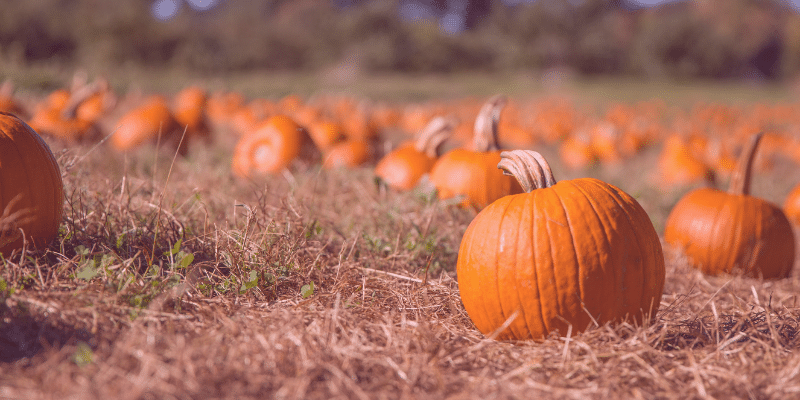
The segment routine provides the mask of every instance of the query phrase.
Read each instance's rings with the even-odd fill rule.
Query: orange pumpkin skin
[[[189,137],[200,137],[208,139],[210,135],[210,131],[207,120],[205,111],[207,99],[207,93],[202,89],[195,86],[189,86],[178,92],[175,96],[173,103],[173,111],[175,118],[182,128],[186,128],[186,135]]]
[[[501,159],[497,143],[498,126],[500,114],[506,103],[506,96],[496,95],[487,101],[480,110],[475,122],[472,149],[457,148],[443,155],[437,160],[430,173],[430,180],[437,190],[439,199],[448,199],[459,196],[463,196],[462,206],[470,206],[479,210],[496,200],[506,195],[520,193],[522,189],[513,177],[504,175],[497,167]]]
[[[304,129],[290,118],[284,115],[276,115],[266,120],[253,132],[245,135],[240,139],[234,151],[232,166],[233,172],[240,177],[247,177],[256,174],[264,174],[279,173],[290,165],[292,161],[300,155],[306,142],[307,136]]]
[[[682,250],[693,265],[710,276],[726,273],[766,279],[778,279],[787,277],[791,271],[795,256],[793,231],[788,220],[779,207],[767,201],[749,195],[750,177],[756,150],[762,135],[758,134],[752,137],[750,143],[744,150],[727,192],[706,188],[694,190],[683,197],[674,207],[667,219],[664,236],[665,242]]]
[[[60,170],[56,161],[48,146],[35,131],[14,115],[0,112],[0,255],[9,256],[13,250],[22,248],[24,243],[37,247],[44,246],[56,237],[62,219],[64,194]]]
[[[790,222],[796,225],[800,225],[800,185],[797,185],[789,194],[785,200],[783,209]]]
[[[430,180],[437,189],[439,199],[449,199],[459,196],[463,196],[463,200],[460,205],[466,207],[473,207],[479,210],[501,197],[511,194],[521,193],[522,189],[513,177],[505,176],[497,167],[500,157],[500,151],[476,152],[464,149],[454,149],[440,157],[432,168],[430,175]]]
[[[183,131],[179,129],[178,124],[170,110],[166,101],[162,96],[155,95],[147,99],[143,104],[126,114],[118,121],[116,130],[109,140],[113,147],[121,151],[127,151],[137,147],[149,141],[159,141],[159,135],[161,143],[170,142],[176,146],[180,141],[180,137]]]
[[[366,163],[372,158],[372,151],[368,142],[360,139],[347,139],[331,146],[324,155],[323,164],[323,168],[330,169],[343,167],[346,168],[354,168]]]
[[[326,151],[339,142],[345,139],[343,128],[337,123],[330,121],[316,121],[309,125],[309,133],[313,141],[319,150]]]
[[[664,237],[666,242],[681,249],[695,266],[710,276],[725,273],[765,279],[778,279],[788,277],[793,265],[795,244],[791,225],[779,207],[762,199],[747,195],[736,195],[709,188],[702,188],[690,192],[677,203],[667,219]]]
[[[414,188],[423,175],[430,172],[437,160],[439,147],[450,135],[457,122],[454,118],[436,117],[429,122],[424,129],[419,132],[415,141],[405,143],[383,157],[376,166],[374,171],[376,175],[391,187],[398,190],[409,190]]]
[[[436,157],[431,157],[415,148],[413,141],[402,145],[385,156],[378,163],[375,168],[375,174],[391,187],[398,190],[411,190],[416,186],[420,178],[431,170],[436,161]]]
[[[503,340],[545,339],[552,331],[565,336],[571,323],[573,333],[583,331],[595,320],[600,324],[626,320],[639,323],[654,317],[659,307],[665,278],[664,259],[658,236],[647,214],[633,198],[618,188],[593,178],[583,178],[559,182],[552,186],[501,198],[483,209],[469,225],[461,241],[457,263],[457,275],[461,299],[468,314],[478,330],[487,335],[496,331],[518,310],[518,315],[496,338]]]

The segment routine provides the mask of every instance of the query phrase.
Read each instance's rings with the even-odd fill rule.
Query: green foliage
[[[83,367],[88,365],[94,362],[94,354],[90,346],[86,343],[81,341],[82,342],[78,342],[76,350],[72,355],[71,359],[77,366]]]
[[[313,281],[311,281],[307,284],[302,286],[300,292],[301,290],[301,296],[304,298],[308,298],[312,296],[313,296],[315,286]]]
[[[400,19],[397,0],[365,1],[340,9],[333,2],[316,0],[221,2],[211,11],[199,12],[185,6],[177,16],[163,23],[151,16],[148,1],[39,0],[15,2],[0,15],[0,59],[31,63],[57,62],[109,70],[122,65],[169,66],[211,73],[260,69],[313,71],[339,65],[365,72],[399,71],[424,73],[429,72],[539,70],[555,66],[568,67],[585,74],[628,74],[654,76],[728,78],[748,73],[753,57],[777,36],[783,54],[777,67],[785,75],[796,73],[800,66],[799,17],[776,0],[763,1],[747,0],[699,2],[686,2],[635,12],[622,9],[619,2],[598,1],[542,0],[507,6],[497,2],[491,15],[470,31],[450,35],[442,30],[436,20],[408,21]]]

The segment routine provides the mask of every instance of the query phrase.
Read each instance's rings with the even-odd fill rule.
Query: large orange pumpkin
[[[34,130],[14,115],[0,111],[0,255],[8,256],[16,249],[20,249],[26,243],[35,247],[45,246],[57,235],[63,212],[63,187],[60,170],[52,153],[48,146]]]
[[[708,275],[727,273],[771,279],[783,278],[789,276],[795,256],[794,251],[795,244],[791,225],[779,207],[767,201],[750,195],[751,172],[756,151],[762,135],[757,133],[752,138],[740,157],[739,164],[733,175],[727,192],[709,188],[702,188],[690,192],[677,203],[667,219],[664,237],[666,242],[681,249],[693,265]]]
[[[409,190],[415,187],[420,178],[431,170],[438,156],[438,149],[451,133],[455,125],[455,120],[442,117],[436,117],[421,131],[416,141],[403,144],[382,158],[375,168],[375,174],[392,188],[399,190]]]
[[[664,260],[659,238],[647,214],[633,198],[616,187],[591,177],[557,182],[541,154],[528,150],[503,152],[499,167],[519,180],[526,193],[502,197],[482,210],[469,225],[461,241],[457,263],[457,276],[461,299],[468,314],[479,331],[486,335],[493,333],[511,319],[509,325],[496,336],[500,339],[543,339],[553,331],[565,336],[571,324],[573,333],[584,330],[595,321],[600,324],[627,320],[638,323],[654,318],[660,304],[665,277]]]
[[[500,160],[500,152],[497,142],[497,128],[501,111],[507,102],[505,96],[497,95],[487,101],[479,112],[475,124],[472,149],[466,149],[460,148],[452,150],[439,158],[432,168],[430,175],[431,182],[436,187],[439,199],[448,199],[460,196],[464,197],[461,206],[470,206],[478,210],[505,195],[522,192],[520,186],[512,177],[504,175],[495,167]]]

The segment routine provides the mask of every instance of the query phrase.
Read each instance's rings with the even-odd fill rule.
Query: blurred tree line
[[[532,2],[460,1],[466,9],[465,29],[454,34],[441,27],[439,18],[403,19],[400,8],[427,6],[437,18],[447,0],[246,0],[223,0],[214,8],[200,12],[184,6],[175,17],[163,22],[153,17],[150,0],[7,0],[0,15],[0,60],[29,64],[52,63],[108,69],[127,64],[145,67],[182,67],[209,73],[231,72],[256,69],[285,69],[314,71],[338,65],[350,65],[366,73],[394,71],[411,73],[474,71],[499,72],[566,68],[581,74],[606,74],[686,78],[793,77],[800,69],[800,17],[780,0],[702,0],[672,3],[655,8],[631,9],[623,0],[537,0]]]

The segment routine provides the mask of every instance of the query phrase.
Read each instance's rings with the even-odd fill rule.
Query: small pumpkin
[[[177,149],[182,154],[187,153],[187,141],[181,139],[183,133],[173,115],[165,98],[159,95],[152,95],[139,106],[121,117],[117,124],[116,130],[110,138],[111,146],[120,151],[129,151],[148,142],[158,143],[162,145],[167,144],[172,148]]]
[[[173,114],[180,127],[186,130],[186,136],[188,140],[203,139],[208,141],[211,134],[205,111],[208,96],[202,88],[195,86],[188,86],[177,93],[173,100]]]
[[[665,142],[659,158],[658,167],[658,173],[654,179],[658,182],[664,184],[677,186],[694,184],[700,182],[714,185],[716,181],[716,175],[713,168],[709,166],[697,155],[696,150],[692,150],[692,144],[685,139],[678,135],[671,135]]]
[[[261,124],[256,130],[241,137],[235,148],[232,163],[233,173],[241,177],[247,177],[257,174],[264,174],[279,173],[285,169],[298,157],[303,153],[305,147],[310,146],[310,139],[305,129],[288,116],[284,115],[274,115]]]
[[[430,171],[435,163],[438,156],[438,149],[449,136],[455,125],[455,120],[442,117],[436,117],[421,131],[416,141],[403,144],[382,158],[374,169],[376,175],[391,187],[398,190],[409,190],[415,187],[422,176]]]
[[[43,102],[30,119],[29,123],[32,128],[39,133],[71,143],[97,140],[100,135],[100,131],[96,124],[97,119],[82,118],[78,113],[80,106],[97,94],[104,88],[98,83],[77,87],[73,92],[61,91],[55,91]]]
[[[557,182],[546,160],[536,151],[516,150],[502,153],[499,168],[517,178],[526,192],[500,198],[479,212],[470,224],[462,237],[457,260],[457,277],[461,299],[468,314],[478,330],[487,335],[496,331],[513,317],[507,328],[498,333],[497,338],[514,340],[545,339],[552,331],[565,336],[571,324],[573,333],[583,331],[595,321],[599,324],[628,320],[638,324],[654,317],[659,307],[665,279],[664,260],[659,238],[646,212],[631,196],[614,186],[594,178],[583,178]]]
[[[768,279],[777,279],[787,277],[791,270],[795,255],[794,251],[795,243],[791,226],[785,215],[779,207],[767,201],[750,195],[751,173],[758,145],[762,137],[760,133],[753,136],[741,155],[737,168],[734,172],[727,192],[709,188],[696,189],[679,200],[667,218],[664,236],[665,241],[683,251],[694,266],[710,276],[726,273]]]
[[[433,166],[430,175],[431,181],[436,188],[440,199],[448,199],[463,195],[462,206],[470,206],[478,210],[505,195],[522,192],[520,186],[512,177],[505,175],[495,167],[500,160],[500,152],[497,142],[497,130],[500,114],[506,103],[506,97],[498,94],[486,102],[480,110],[475,122],[472,149],[456,148],[440,157]]]
[[[44,246],[56,237],[62,217],[64,196],[61,175],[57,162],[48,146],[37,133],[20,119],[10,113],[0,112],[0,255],[7,257],[15,250],[23,247],[24,243],[37,247]]]
[[[373,156],[373,152],[370,143],[365,139],[349,138],[334,144],[324,153],[323,160],[323,167],[327,169],[340,168],[355,168],[368,162]]]
[[[331,120],[325,119],[314,121],[307,127],[311,138],[319,150],[325,152],[337,143],[342,141],[345,139],[344,130],[341,125]]]

